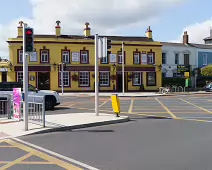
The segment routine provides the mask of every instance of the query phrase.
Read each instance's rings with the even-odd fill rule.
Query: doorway
[[[123,88],[122,81],[123,80],[122,77],[122,73],[120,72],[118,72],[117,75],[116,88],[117,92],[122,92]],[[128,87],[127,88],[128,83],[126,83],[127,81],[127,73],[125,73],[125,83],[124,87],[125,89],[125,93],[127,91]]]
[[[37,82],[38,80],[37,84],[38,82],[38,89],[43,90],[50,90],[50,72],[38,72],[38,77]]]
[[[2,82],[7,82],[7,72],[2,72]]]

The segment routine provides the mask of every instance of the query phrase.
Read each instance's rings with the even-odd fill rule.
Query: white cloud
[[[33,15],[32,19],[22,18],[14,18],[14,20],[6,25],[2,26],[0,24],[0,55],[8,55],[8,50],[7,45],[4,41],[9,37],[15,37],[17,34],[17,30],[18,22],[22,20],[35,28],[35,33],[41,33],[45,34],[54,33],[55,21],[60,20],[61,21],[62,31],[65,34],[81,34],[84,27],[83,24],[88,21],[91,25],[92,33],[98,32],[100,34],[119,34],[121,29],[129,29],[133,27],[141,28],[145,28],[153,22],[159,17],[161,12],[163,12],[172,5],[176,5],[185,0],[59,0],[30,0],[32,7],[32,11]],[[141,29],[141,36],[143,33]]]
[[[204,43],[203,39],[210,36],[210,26],[212,29],[212,18],[210,19],[209,19],[205,21],[197,23],[190,25],[189,25],[185,28],[183,29],[182,33],[176,40],[172,40],[171,42],[175,41],[176,42],[182,42],[182,38],[184,30],[185,31],[187,31],[189,36],[189,42],[192,43],[197,43],[201,44]]]

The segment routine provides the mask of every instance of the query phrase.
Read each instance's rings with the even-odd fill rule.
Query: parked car
[[[48,90],[40,90],[30,84],[28,86],[28,95],[31,96],[38,96],[39,99],[39,95],[40,96],[45,98],[45,110],[54,110],[54,107],[60,104],[60,99],[59,95],[56,91]],[[21,82],[0,82],[0,93],[9,94],[13,95],[13,88],[21,88],[22,92],[23,90],[23,83]],[[29,100],[30,102],[30,98],[29,96]],[[31,98],[32,100],[32,97]]]
[[[204,90],[207,92],[212,92],[212,83],[208,83],[205,87],[204,85]]]

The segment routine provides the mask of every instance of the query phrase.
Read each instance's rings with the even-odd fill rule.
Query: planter
[[[72,74],[72,81],[78,81],[78,77],[75,73],[73,76]]]
[[[110,79],[111,77],[111,80],[116,80],[116,75],[111,75]]]

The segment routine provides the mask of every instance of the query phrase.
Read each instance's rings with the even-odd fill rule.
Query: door
[[[117,73],[117,81],[116,85],[117,83],[117,88],[116,88],[118,92],[122,92],[122,86],[123,88],[122,83],[122,74],[121,73]]]
[[[7,72],[2,72],[2,82],[7,82]]]
[[[38,80],[37,78],[38,84],[38,89],[43,90],[50,90],[50,72],[38,72]]]

